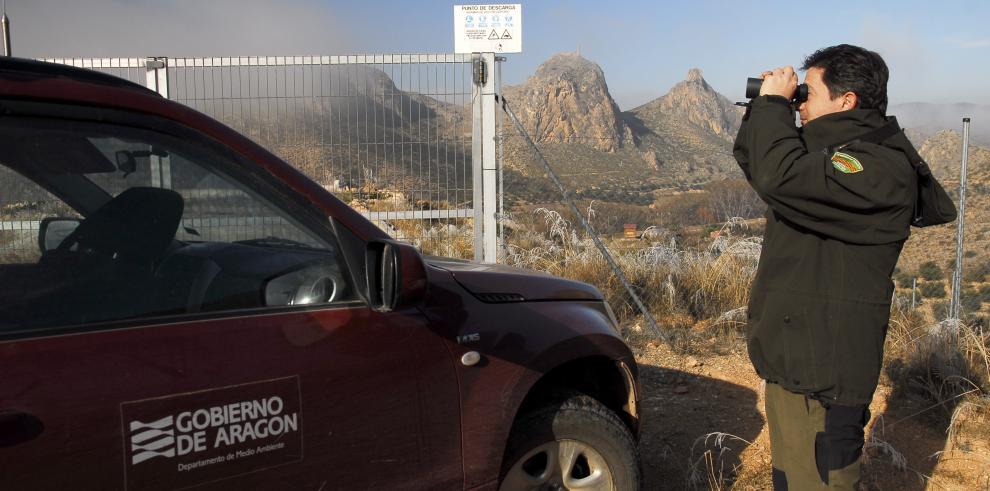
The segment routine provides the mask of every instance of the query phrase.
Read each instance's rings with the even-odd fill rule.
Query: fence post
[[[483,200],[482,169],[482,107],[481,96],[484,74],[484,62],[480,53],[473,53],[472,58],[472,148],[471,156],[472,172],[472,186],[473,194],[472,203],[474,238],[474,261],[481,261],[483,257],[483,242],[482,235],[483,209],[481,204]]]
[[[497,70],[493,70],[495,61],[494,53],[474,53],[473,58],[473,118],[472,151],[473,196],[475,243],[475,260],[490,263],[497,261],[497,232],[496,228],[497,196],[496,188],[497,166],[495,147],[496,141],[496,131],[495,118],[496,112],[495,91]]]
[[[11,57],[10,25],[9,18],[6,13],[5,8],[5,2],[4,4],[4,8],[2,13],[2,17],[0,17],[0,25],[2,25],[3,49],[3,56],[7,57]]]
[[[497,159],[496,164],[498,169],[497,180],[498,185],[497,194],[498,199],[497,212],[497,225],[498,231],[497,244],[497,248],[502,251],[503,257],[507,257],[508,248],[505,241],[504,222],[506,215],[504,207],[504,143],[502,111],[496,111],[496,157]],[[500,98],[502,95],[502,80],[501,71],[502,63],[508,59],[502,55],[495,57],[495,90]]]
[[[951,297],[949,318],[960,320],[961,314],[961,285],[963,270],[963,261],[966,197],[968,153],[969,139],[970,118],[963,118],[963,125],[961,168],[959,191],[959,206],[957,222],[957,237],[956,262],[952,277],[952,297]]]
[[[499,83],[499,70],[495,69],[495,53],[486,53],[484,57],[487,65],[491,68],[491,75],[485,86],[482,94],[483,114],[483,136],[484,140],[483,159],[483,196],[484,212],[483,235],[484,248],[483,261],[487,263],[496,263],[498,250],[497,217],[499,211],[497,197],[497,184],[498,166],[496,150],[497,135],[496,116],[496,88]]]
[[[168,59],[163,57],[150,57],[146,59],[146,65],[147,71],[146,75],[147,87],[152,90],[158,93],[165,98],[169,98],[168,75]],[[162,157],[152,154],[149,158],[150,165],[151,185],[154,187],[171,188],[170,158],[168,156]]]

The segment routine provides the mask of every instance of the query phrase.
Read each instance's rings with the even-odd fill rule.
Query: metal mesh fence
[[[79,217],[64,202],[22,176],[4,166],[0,165],[0,234],[0,264],[20,264],[37,262],[40,258],[39,233],[41,217]]]
[[[472,88],[471,56],[450,54],[380,55],[336,56],[188,58],[164,58],[167,77],[157,79],[146,58],[74,59],[46,59],[53,62],[102,71],[166,93],[171,98],[221,121],[249,137],[290,163],[366,216],[392,236],[413,243],[427,253],[466,258],[473,257],[474,224],[472,162]],[[167,161],[162,161],[153,173],[151,185],[171,187],[182,193],[180,182],[172,182]],[[253,215],[245,212],[244,216],[224,218],[239,227],[270,225],[249,220]],[[28,227],[21,235],[38,233]],[[213,223],[204,221],[197,229]]]
[[[147,60],[142,58],[50,58],[43,61],[62,64],[83,68],[92,69],[122,78],[147,87]]]
[[[356,55],[338,56],[205,58],[168,60],[168,96],[230,125],[275,153],[363,213],[395,237],[415,243],[428,252],[465,257],[471,256],[472,225],[471,126],[472,83],[470,55]]]

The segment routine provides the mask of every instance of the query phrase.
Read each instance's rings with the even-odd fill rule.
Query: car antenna
[[[10,25],[9,19],[6,13],[6,0],[3,0],[2,18],[0,16],[0,23],[2,26],[4,48],[3,55],[7,57],[11,56]]]

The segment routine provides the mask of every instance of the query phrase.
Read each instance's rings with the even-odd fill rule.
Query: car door
[[[0,237],[0,467],[5,487],[42,489],[73,488],[173,489],[207,485],[225,488],[400,489],[450,489],[462,486],[456,379],[452,360],[441,338],[417,309],[383,313],[368,308],[353,278],[362,273],[345,263],[327,219],[224,147],[187,128],[158,120],[145,126],[129,116],[119,123],[103,113],[100,123],[60,119],[26,110],[0,117],[0,185],[5,189],[1,220],[31,224],[47,218],[83,219],[62,243],[33,245],[28,235],[4,227]]]

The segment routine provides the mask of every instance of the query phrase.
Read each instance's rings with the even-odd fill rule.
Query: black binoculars
[[[752,99],[759,96],[759,93],[764,79],[756,78],[748,78],[745,93],[747,99]],[[791,104],[796,106],[806,101],[808,96],[808,88],[807,84],[799,84],[791,101]]]

